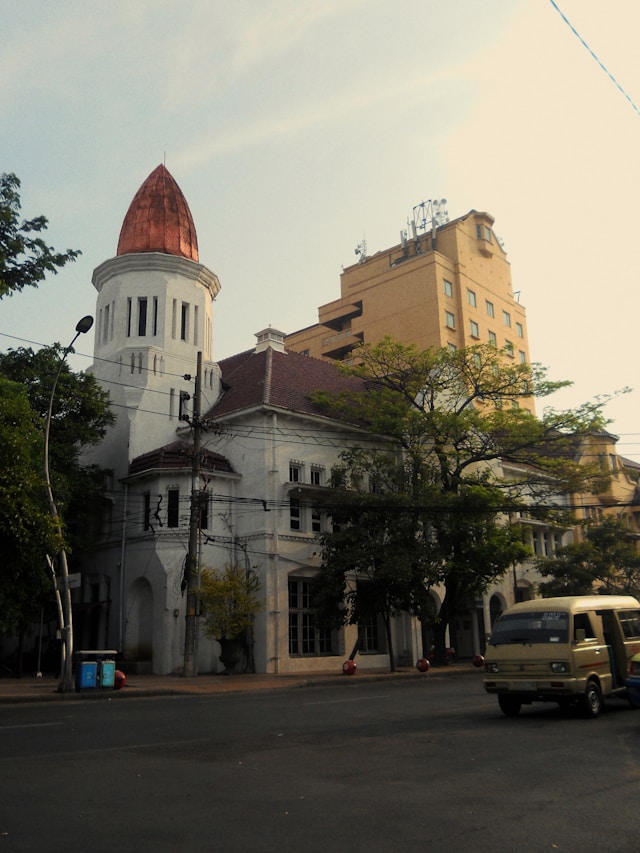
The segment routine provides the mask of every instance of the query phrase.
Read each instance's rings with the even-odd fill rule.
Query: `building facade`
[[[287,335],[285,339],[286,348],[320,358],[350,361],[354,349],[361,343],[375,344],[388,335],[405,344],[415,344],[419,350],[437,347],[459,348],[480,343],[491,343],[506,351],[508,357],[524,363],[529,363],[529,347],[525,310],[513,290],[510,267],[504,251],[493,230],[494,218],[487,213],[471,211],[463,217],[438,225],[435,218],[426,223],[422,234],[414,225],[412,238],[403,233],[401,243],[368,257],[362,252],[358,263],[344,269],[341,276],[341,297],[318,308],[318,323]],[[523,401],[523,407],[531,407],[531,401]]]
[[[198,502],[198,566],[236,565],[258,576],[262,606],[254,625],[250,662],[260,672],[295,672],[337,668],[356,642],[357,628],[322,632],[314,624],[308,583],[320,565],[318,536],[330,523],[321,501],[342,450],[361,441],[361,432],[325,416],[308,398],[315,389],[338,390],[355,381],[342,377],[332,363],[285,350],[283,333],[271,328],[258,332],[256,348],[218,362],[214,362],[213,309],[220,284],[215,274],[199,262],[196,232],[187,203],[165,166],[160,166],[143,182],[124,219],[116,256],[97,267],[92,280],[97,291],[95,357],[91,371],[110,393],[116,422],[99,446],[86,451],[85,461],[106,469],[104,516],[93,549],[83,557],[81,588],[74,591],[76,648],[118,648],[128,669],[166,674],[182,672],[185,654],[186,564],[194,495]],[[393,626],[396,648],[408,660],[423,654],[419,626],[408,615]],[[221,671],[218,643],[198,632],[196,656],[198,672]],[[374,667],[387,665],[384,631],[373,624],[367,634],[367,646],[362,665]],[[198,353],[202,353],[200,443],[196,483],[193,461],[195,375]]]

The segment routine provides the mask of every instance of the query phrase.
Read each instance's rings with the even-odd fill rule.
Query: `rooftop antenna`
[[[363,235],[363,238],[354,251],[359,258],[358,262],[362,264],[367,260],[367,246],[365,237]]]
[[[437,228],[445,224],[449,221],[449,216],[446,208],[447,200],[443,198],[441,199],[429,199],[413,207],[413,221],[412,226],[415,240],[417,237],[417,231],[422,229],[425,233],[430,227],[431,233],[432,248],[435,248]]]

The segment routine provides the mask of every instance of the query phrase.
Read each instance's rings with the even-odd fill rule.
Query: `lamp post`
[[[68,692],[73,689],[72,670],[73,639],[72,628],[72,613],[68,566],[61,523],[52,490],[49,471],[49,438],[55,392],[64,363],[76,340],[80,335],[88,332],[93,324],[93,317],[87,314],[76,325],[76,334],[63,352],[51,390],[44,432],[44,471],[50,511],[61,545],[58,557],[58,573],[56,580],[60,584],[59,591],[61,599],[61,629],[62,641],[60,681],[58,688],[58,692]]]

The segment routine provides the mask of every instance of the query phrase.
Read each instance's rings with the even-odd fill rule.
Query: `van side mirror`
[[[575,642],[580,643],[585,642],[586,636],[586,632],[584,628],[577,628],[575,631]]]

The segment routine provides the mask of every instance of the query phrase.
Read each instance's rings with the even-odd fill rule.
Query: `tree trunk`
[[[445,585],[446,591],[438,616],[433,628],[434,632],[434,666],[446,666],[449,662],[447,653],[446,636],[447,628],[454,617],[456,612],[456,607],[458,587],[456,579],[448,577]]]
[[[388,648],[390,672],[395,672],[396,670],[394,656],[394,652],[392,640],[391,629],[391,622],[389,617],[385,615],[384,618],[384,622]]]

